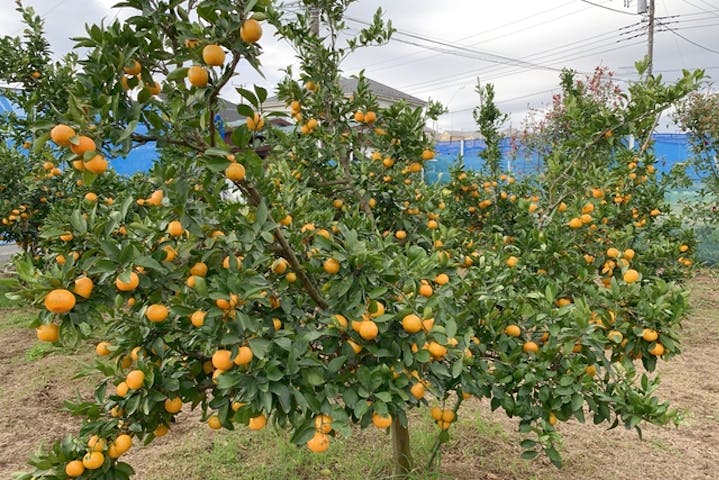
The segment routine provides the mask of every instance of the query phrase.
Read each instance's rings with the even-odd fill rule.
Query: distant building
[[[398,101],[403,100],[409,105],[416,108],[424,108],[428,102],[374,80],[364,77],[369,89],[377,98],[380,108],[386,108]],[[359,80],[356,78],[350,78],[340,77],[340,86],[344,95],[348,98],[353,95],[357,88]],[[264,111],[278,111],[287,112],[288,108],[286,104],[278,99],[277,96],[271,96],[263,104]]]

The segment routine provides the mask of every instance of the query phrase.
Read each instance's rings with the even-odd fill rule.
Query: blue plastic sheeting
[[[656,167],[660,173],[667,173],[678,163],[686,162],[692,155],[687,134],[675,134],[659,133],[653,135],[654,144],[653,149],[657,160]],[[461,142],[456,140],[451,142],[439,142],[435,144],[436,156],[434,160],[425,163],[425,178],[428,183],[445,182],[449,180],[449,169],[458,160],[461,150]],[[543,168],[541,159],[537,154],[527,155],[520,152],[514,159],[511,154],[511,145],[509,139],[503,139],[500,145],[502,156],[502,169],[511,172],[516,176],[522,176],[533,173],[538,173]],[[484,140],[465,140],[464,145],[463,163],[467,170],[481,170],[485,162],[478,155],[486,148]],[[698,176],[692,169],[687,169],[688,176],[698,182]]]

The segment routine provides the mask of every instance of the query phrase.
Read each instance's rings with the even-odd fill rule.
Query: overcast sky
[[[540,108],[551,100],[551,94],[557,91],[559,68],[570,67],[582,72],[589,72],[599,65],[608,66],[622,79],[635,79],[633,64],[646,54],[646,37],[641,26],[642,16],[637,14],[637,0],[450,0],[359,0],[348,10],[350,33],[362,27],[361,21],[369,21],[377,8],[382,7],[398,32],[389,44],[358,52],[343,65],[346,75],[357,74],[363,67],[368,77],[421,98],[440,100],[451,112],[441,118],[438,127],[442,130],[474,130],[471,109],[478,102],[474,87],[477,80],[495,83],[499,108],[512,114],[510,123],[517,128],[530,106]],[[676,78],[683,69],[705,68],[709,76],[719,76],[719,0],[655,0],[658,22],[655,44],[655,71],[669,79]],[[58,57],[73,48],[69,38],[84,34],[84,25],[126,17],[124,12],[111,9],[116,0],[24,0],[46,19],[46,30],[54,52]],[[262,58],[266,79],[259,77],[248,68],[241,67],[234,86],[258,84],[271,88],[281,76],[279,70],[294,62],[292,50],[285,44],[277,42],[267,28],[261,43],[266,53]],[[0,12],[0,35],[21,33],[20,16],[12,9],[10,0],[4,0]],[[231,88],[224,94],[228,99],[237,100]],[[659,130],[672,129],[665,120]]]

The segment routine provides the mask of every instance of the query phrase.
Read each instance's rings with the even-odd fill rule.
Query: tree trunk
[[[401,425],[397,418],[391,423],[391,431],[393,450],[393,478],[406,478],[412,468],[412,461],[410,449],[410,441],[408,428]]]

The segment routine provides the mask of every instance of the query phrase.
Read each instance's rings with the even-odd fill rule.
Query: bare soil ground
[[[418,473],[417,479],[500,480],[520,479],[565,480],[587,478],[622,480],[637,478],[660,478],[666,480],[719,479],[719,375],[716,368],[719,349],[719,280],[716,273],[699,274],[690,284],[693,313],[686,319],[682,355],[659,365],[662,382],[659,395],[684,412],[684,421],[680,428],[644,426],[642,441],[635,432],[570,422],[559,427],[564,439],[562,451],[566,466],[559,471],[542,458],[532,462],[521,461],[515,422],[499,413],[491,413],[486,403],[474,401],[463,406],[457,425],[452,430],[452,439],[444,450],[441,472],[434,474]],[[126,460],[137,469],[137,479],[292,478],[386,478],[386,465],[391,454],[387,436],[377,431],[356,432],[352,437],[334,442],[327,457],[318,461],[288,444],[285,435],[267,430],[254,437],[241,429],[235,432],[213,432],[197,421],[197,412],[187,412],[169,435],[144,448],[133,448]],[[9,478],[12,471],[27,469],[26,458],[38,447],[77,429],[78,420],[62,412],[62,401],[91,393],[94,380],[72,377],[92,360],[91,346],[81,346],[77,351],[38,345],[32,331],[23,327],[30,315],[28,311],[2,307],[0,318],[0,478]],[[427,451],[433,430],[423,416],[418,416],[412,427],[419,457]]]

